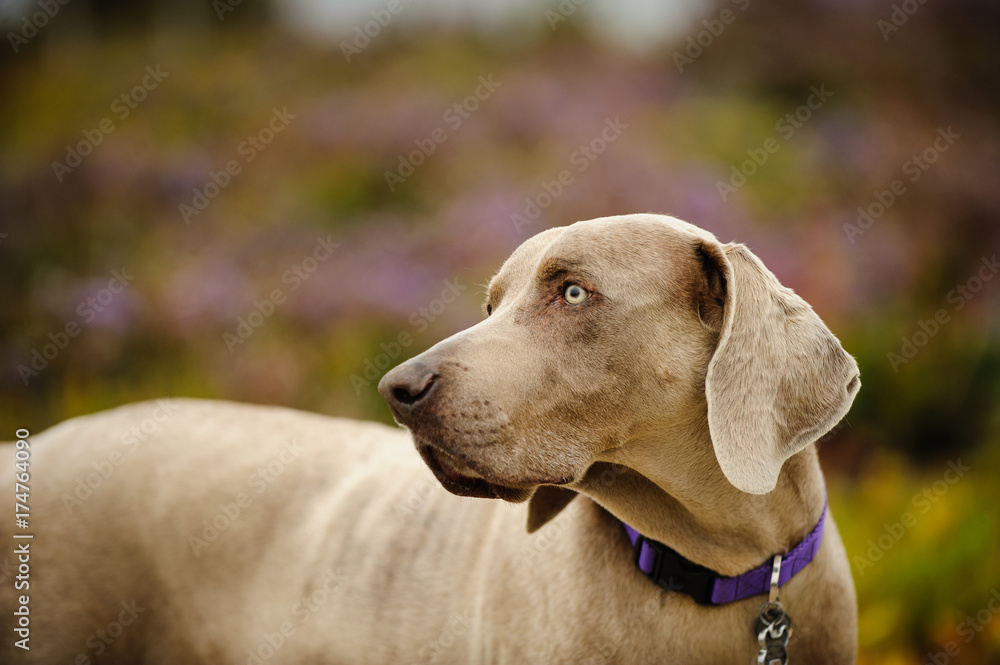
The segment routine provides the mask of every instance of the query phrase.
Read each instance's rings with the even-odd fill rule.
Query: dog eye
[[[563,296],[565,301],[570,304],[580,304],[589,298],[590,294],[588,291],[576,284],[571,284],[566,287]]]
[[[488,317],[492,314],[493,308],[491,304],[487,304],[486,307],[486,313]]]

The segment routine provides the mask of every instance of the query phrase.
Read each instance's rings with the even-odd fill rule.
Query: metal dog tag
[[[780,601],[769,601],[761,606],[758,617],[755,623],[754,631],[757,637],[760,650],[756,661],[758,665],[787,665],[788,660],[787,651],[787,644],[791,634],[791,620]]]

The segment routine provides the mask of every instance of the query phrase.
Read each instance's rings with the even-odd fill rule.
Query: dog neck
[[[785,462],[774,491],[764,495],[747,494],[733,487],[724,476],[715,457],[711,441],[706,435],[686,438],[691,445],[677,446],[675,438],[670,445],[660,437],[630,442],[627,446],[608,451],[574,488],[591,498],[621,521],[628,523],[644,535],[667,545],[688,559],[727,576],[738,575],[759,565],[775,554],[785,552],[798,543],[817,524],[825,502],[825,487],[815,445],[811,444]]]

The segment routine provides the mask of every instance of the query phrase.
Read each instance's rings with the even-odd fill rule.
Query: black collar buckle
[[[647,576],[665,590],[680,592],[690,596],[700,605],[713,605],[711,598],[715,581],[720,576],[712,570],[688,560],[672,549],[660,542],[647,538],[640,534],[636,540],[634,547],[634,564],[641,570],[639,563],[644,543],[654,554],[654,566]]]

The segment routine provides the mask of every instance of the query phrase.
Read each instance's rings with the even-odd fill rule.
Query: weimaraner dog
[[[182,399],[136,404],[64,423],[2,449],[3,537],[0,662],[54,665],[101,663],[194,664],[470,664],[751,663],[763,659],[813,665],[856,661],[856,601],[847,558],[831,515],[814,442],[844,417],[860,385],[857,365],[808,305],[778,281],[748,249],[668,216],[632,215],[591,220],[541,232],[519,247],[489,283],[485,319],[388,372],[378,386],[402,429],[262,406]],[[27,457],[29,526],[15,527],[15,464]]]

